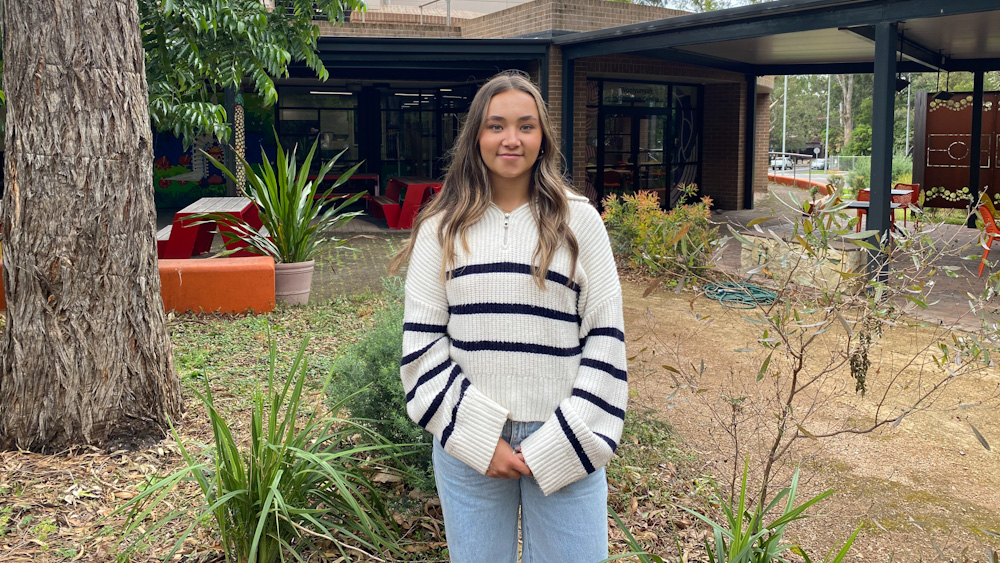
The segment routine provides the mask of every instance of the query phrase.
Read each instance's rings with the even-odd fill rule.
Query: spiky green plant
[[[231,226],[232,232],[221,232],[227,244],[237,239],[243,240],[259,251],[283,263],[308,262],[328,247],[344,245],[348,239],[338,238],[332,231],[362,212],[345,212],[346,208],[359,200],[364,192],[340,199],[334,204],[323,208],[333,191],[349,180],[361,163],[355,165],[339,176],[329,189],[317,195],[318,187],[346,149],[321,166],[314,179],[309,179],[312,160],[318,144],[317,138],[302,164],[298,165],[295,155],[297,146],[287,153],[278,140],[276,161],[273,167],[262,148],[262,160],[259,170],[237,153],[246,175],[247,195],[257,206],[263,229],[256,229],[244,220],[228,214],[206,214],[204,219],[215,221],[222,219]],[[235,182],[237,177],[221,163],[202,151],[209,160]]]
[[[114,514],[128,514],[125,537],[142,530],[123,555],[167,524],[181,517],[190,522],[163,560],[171,560],[197,525],[212,518],[218,528],[226,561],[245,563],[271,563],[288,558],[303,562],[303,553],[332,546],[347,561],[352,554],[374,554],[398,549],[383,504],[367,475],[384,460],[397,454],[397,448],[373,432],[348,420],[321,413],[319,405],[307,414],[300,412],[307,367],[303,357],[308,338],[301,346],[283,383],[276,376],[276,350],[272,340],[267,391],[256,388],[250,420],[250,443],[243,445],[234,440],[230,424],[217,411],[207,377],[204,394],[196,392],[207,410],[213,427],[214,443],[206,461],[192,454],[172,428],[185,463],[182,469],[151,484]],[[201,492],[201,505],[174,510],[152,523],[148,521],[180,483],[195,481]]]

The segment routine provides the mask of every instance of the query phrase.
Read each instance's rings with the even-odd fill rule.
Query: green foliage
[[[633,195],[625,195],[620,198],[613,194],[604,200],[603,218],[609,231],[614,252],[628,259],[631,265],[655,275],[671,272],[687,272],[704,268],[711,253],[719,241],[718,229],[710,221],[711,198],[704,197],[696,203],[683,203],[696,195],[697,187],[693,185],[679,187],[685,195],[680,204],[670,211],[664,211],[660,207],[658,196],[651,192],[641,191]]]
[[[350,549],[374,553],[396,549],[392,530],[387,526],[388,516],[367,475],[375,466],[397,451],[395,447],[373,432],[346,419],[325,415],[315,408],[310,412],[302,412],[302,391],[308,369],[303,354],[308,341],[303,342],[283,383],[278,380],[275,368],[277,353],[272,339],[267,392],[262,392],[258,383],[253,394],[249,443],[245,448],[234,439],[231,425],[216,410],[210,384],[206,378],[204,395],[196,391],[211,419],[215,443],[208,461],[195,458],[172,428],[185,462],[183,469],[153,482],[113,515],[129,514],[125,533],[142,532],[120,557],[127,557],[132,550],[169,522],[182,517],[190,522],[164,560],[171,560],[198,524],[211,517],[217,523],[226,562],[271,563],[290,555],[299,561],[302,550],[317,549],[317,542],[350,561]],[[203,494],[201,506],[175,509],[152,524],[147,521],[155,511],[162,508],[179,483],[195,481]]]
[[[188,143],[201,134],[211,134],[225,141],[229,134],[224,107],[217,102],[218,93],[229,87],[239,88],[248,81],[267,106],[272,105],[277,97],[274,79],[288,76],[288,64],[301,60],[323,81],[330,76],[316,52],[316,43],[320,33],[313,20],[313,15],[324,14],[331,21],[344,22],[348,10],[363,10],[366,6],[362,0],[276,0],[276,9],[270,10],[259,0],[139,0],[139,9],[143,46],[146,52],[146,73],[149,86],[149,108],[154,126],[161,131],[171,131]]]
[[[277,141],[277,160],[273,168],[262,148],[262,163],[259,167],[253,166],[241,155],[237,155],[245,171],[250,197],[258,207],[260,219],[266,232],[257,230],[241,219],[230,215],[206,215],[213,220],[223,219],[232,226],[233,233],[223,233],[227,243],[236,238],[245,240],[259,251],[273,257],[277,262],[290,263],[309,261],[329,246],[342,246],[348,240],[336,238],[331,232],[362,212],[343,212],[346,207],[356,202],[364,193],[358,193],[324,209],[324,200],[338,187],[344,184],[358,168],[360,162],[342,174],[326,192],[317,195],[317,187],[347,148],[321,167],[313,180],[309,180],[311,163],[318,143],[318,138],[313,144],[304,162],[299,166],[295,157],[296,147],[288,154]],[[202,151],[212,163],[236,182],[236,177],[221,163]]]
[[[854,128],[851,135],[851,141],[844,149],[844,154],[857,155],[870,155],[872,150],[872,126],[866,123],[862,123]]]
[[[899,154],[895,154],[893,157],[892,166],[892,182],[895,183],[901,182],[905,183],[909,183],[912,178],[912,170],[913,166],[912,157]]]
[[[353,420],[368,427],[391,442],[402,445],[422,445],[403,460],[412,468],[420,487],[432,487],[431,472],[431,435],[412,422],[407,415],[405,395],[400,378],[400,366],[403,329],[403,291],[401,278],[385,278],[384,283],[388,305],[376,314],[374,325],[361,339],[350,346],[334,363],[331,383],[327,390],[331,401],[338,403],[342,401],[349,410]]]
[[[869,186],[871,174],[871,166],[870,159],[866,158],[859,158],[854,161],[852,169],[846,173],[846,179],[848,184],[856,191],[867,189]]]
[[[828,185],[834,188],[828,193],[832,193],[834,191],[841,191],[845,186],[845,179],[843,175],[837,174],[831,174],[827,177]]]
[[[867,157],[857,157],[850,159],[850,168],[846,173],[847,182],[855,191],[869,188],[871,173],[871,159]],[[900,154],[893,155],[891,174],[891,182],[896,183],[910,183],[913,168],[912,157]],[[845,163],[849,160],[845,157],[841,160]]]
[[[769,563],[775,561],[786,562],[783,553],[790,551],[811,561],[799,545],[782,544],[782,539],[788,525],[795,521],[810,517],[807,510],[831,495],[833,491],[828,490],[796,506],[795,504],[799,474],[796,470],[788,487],[784,488],[764,507],[761,503],[751,508],[747,485],[749,466],[749,459],[745,462],[738,498],[733,495],[726,499],[716,487],[716,495],[726,518],[725,522],[719,523],[698,512],[686,508],[683,509],[712,527],[714,544],[705,546],[710,563]],[[830,553],[823,560],[832,563],[840,563],[844,559],[858,532],[859,527],[836,554]],[[780,514],[765,526],[764,521],[783,500],[785,505]]]

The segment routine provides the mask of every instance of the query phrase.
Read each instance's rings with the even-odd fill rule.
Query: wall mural
[[[993,201],[994,205],[1000,205],[1000,128],[1000,120],[997,115],[1000,102],[1000,92],[985,92],[981,111],[982,131],[980,152],[978,159],[980,170],[979,186],[974,189],[970,186],[971,140],[973,110],[972,93],[951,93],[941,99],[919,92],[917,96],[916,143],[914,155],[914,181],[920,184],[925,198],[924,205],[929,207],[966,209],[984,193]]]

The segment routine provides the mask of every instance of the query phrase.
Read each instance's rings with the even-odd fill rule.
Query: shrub
[[[896,183],[900,182],[905,183],[910,183],[912,178],[912,157],[899,154],[893,156],[892,167],[892,182]]]
[[[857,158],[851,170],[847,174],[847,183],[856,191],[867,189],[869,186],[871,171],[871,166],[870,159],[864,158]]]
[[[684,195],[677,206],[668,212],[661,209],[658,196],[651,192],[641,191],[633,195],[616,196],[611,194],[604,201],[603,218],[608,228],[615,254],[628,260],[630,265],[655,275],[671,272],[688,272],[705,266],[712,251],[719,240],[718,229],[710,220],[711,198],[703,197],[696,203],[684,203],[696,195],[697,185],[687,185],[679,187]]]
[[[308,369],[303,357],[307,341],[303,343],[284,382],[276,380],[276,350],[272,340],[270,348],[270,367],[266,392],[257,387],[253,395],[253,409],[250,416],[250,441],[245,447],[234,440],[230,424],[216,411],[210,383],[206,377],[204,394],[196,392],[205,407],[212,424],[215,444],[204,461],[192,455],[174,431],[174,435],[184,459],[184,466],[176,472],[152,483],[113,515],[129,512],[125,533],[140,531],[142,535],[123,552],[122,558],[166,524],[181,517],[191,522],[163,560],[171,560],[197,525],[212,517],[221,532],[221,545],[227,562],[270,563],[292,559],[302,561],[302,552],[333,550],[349,562],[351,551],[379,553],[398,549],[386,510],[368,475],[378,463],[395,454],[396,448],[372,432],[348,420],[321,414],[318,408],[302,413],[302,391]],[[174,509],[169,498],[177,485],[186,481],[196,482],[202,493],[200,506]],[[154,523],[145,522],[164,503],[172,510]]]
[[[357,342],[348,347],[334,363],[332,380],[327,390],[330,400],[334,402],[343,401],[354,419],[395,444],[424,444],[403,459],[410,465],[419,487],[431,489],[431,435],[412,422],[407,415],[405,397],[400,377],[400,365],[402,346],[403,306],[403,291],[401,278],[385,278],[384,283],[388,304],[376,314],[373,327]]]

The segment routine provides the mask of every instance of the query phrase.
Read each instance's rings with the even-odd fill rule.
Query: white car
[[[824,170],[826,167],[826,163],[825,159],[813,159],[809,167],[813,170]]]
[[[794,165],[792,160],[788,156],[784,157],[777,157],[771,160],[770,167],[773,169],[792,169]]]

